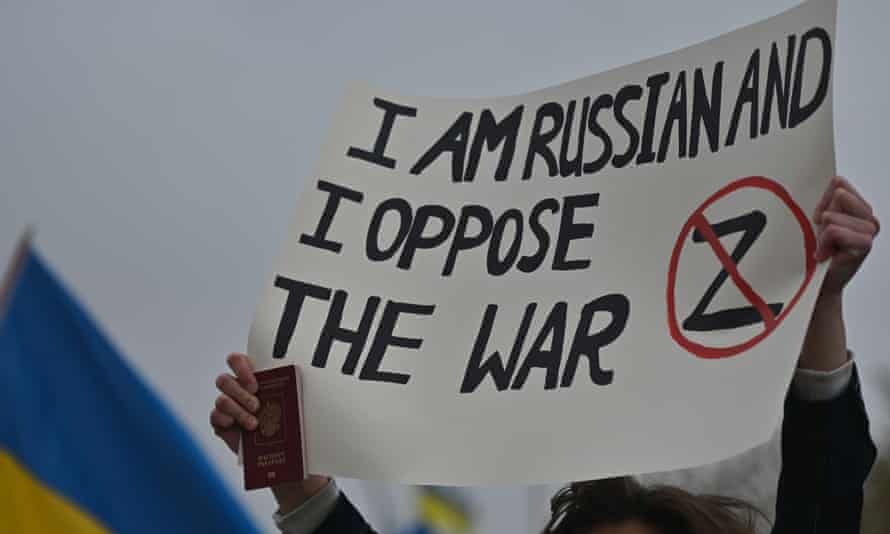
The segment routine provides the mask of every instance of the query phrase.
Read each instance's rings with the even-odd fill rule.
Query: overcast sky
[[[181,416],[236,489],[241,474],[208,429],[207,418],[214,397],[213,382],[228,352],[242,350],[260,289],[283,238],[298,192],[312,167],[338,99],[348,79],[364,79],[395,93],[452,96],[487,96],[525,92],[686,46],[772,15],[798,3],[791,0],[720,2],[700,0],[650,1],[594,1],[300,2],[269,1],[35,2],[20,0],[0,4],[0,257],[7,258],[25,224],[35,224],[39,248],[88,305],[129,358]],[[886,154],[890,87],[889,35],[890,3],[884,0],[841,0],[834,78],[838,170],[852,179],[883,215],[890,199]],[[890,245],[880,242],[848,295],[847,312],[851,343],[865,362],[888,364],[886,323]],[[272,501],[263,491],[243,498],[257,517],[269,527]],[[525,489],[506,488],[486,494],[494,505],[505,507]]]

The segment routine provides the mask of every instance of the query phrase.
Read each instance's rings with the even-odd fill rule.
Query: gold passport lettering
[[[267,467],[275,465],[280,465],[284,464],[286,460],[286,456],[285,452],[276,452],[267,454],[259,455],[257,459],[257,465],[260,467]]]

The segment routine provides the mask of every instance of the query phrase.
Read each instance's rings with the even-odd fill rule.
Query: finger
[[[872,246],[873,236],[857,232],[848,228],[832,224],[825,227],[821,234],[819,242],[817,246],[816,255],[817,260],[821,261],[830,257],[837,253],[848,253],[857,257],[864,257],[868,253]]]
[[[835,178],[834,183],[839,187],[849,192],[865,205],[868,209],[869,213],[873,213],[872,207],[865,199],[857,189],[844,177],[839,176]]]
[[[257,425],[257,419],[246,411],[242,406],[226,395],[222,394],[216,399],[216,409],[231,417],[241,426],[249,430],[253,430]]]
[[[842,212],[862,219],[871,220],[873,219],[871,208],[852,193],[844,189],[838,188],[833,192],[832,199],[826,212],[831,211]]]
[[[215,408],[211,413],[210,420],[211,425],[216,429],[226,429],[231,427],[235,422],[233,417]]]
[[[829,205],[822,208],[822,211],[831,210],[839,211],[838,209],[857,215],[869,220],[875,225],[877,229],[876,233],[880,231],[880,224],[878,219],[874,214],[873,208],[868,202],[853,186],[849,181],[842,177],[835,177],[832,181],[831,193],[829,203]],[[821,220],[825,213],[820,212],[816,214],[816,222],[821,225],[824,221]]]
[[[814,211],[814,219],[817,224],[821,224],[821,218],[822,214],[828,207],[831,201],[834,191],[837,187],[839,177],[834,177],[830,181],[818,203]]]
[[[251,361],[245,354],[233,353],[226,359],[229,366],[235,374],[241,385],[251,393],[256,393],[258,388]]]
[[[833,211],[826,211],[823,215],[823,225],[828,225],[832,224],[850,229],[862,233],[874,236],[878,231],[878,225],[871,220],[858,218],[847,214]]]
[[[240,385],[232,375],[226,374],[221,374],[216,380],[216,385],[219,390],[224,393],[237,402],[249,412],[255,412],[259,407],[259,400]]]

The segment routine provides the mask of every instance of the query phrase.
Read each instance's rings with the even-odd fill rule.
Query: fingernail
[[[258,422],[256,418],[251,416],[252,417],[248,417],[247,421],[247,425],[248,429],[252,430],[256,428]]]
[[[248,406],[251,412],[256,412],[259,408],[260,403],[258,399],[258,398],[251,396],[248,402]]]

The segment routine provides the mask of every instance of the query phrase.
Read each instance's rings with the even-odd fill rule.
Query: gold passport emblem
[[[267,401],[263,406],[258,416],[260,433],[265,437],[272,437],[280,430],[281,426],[282,407],[277,401]]]

